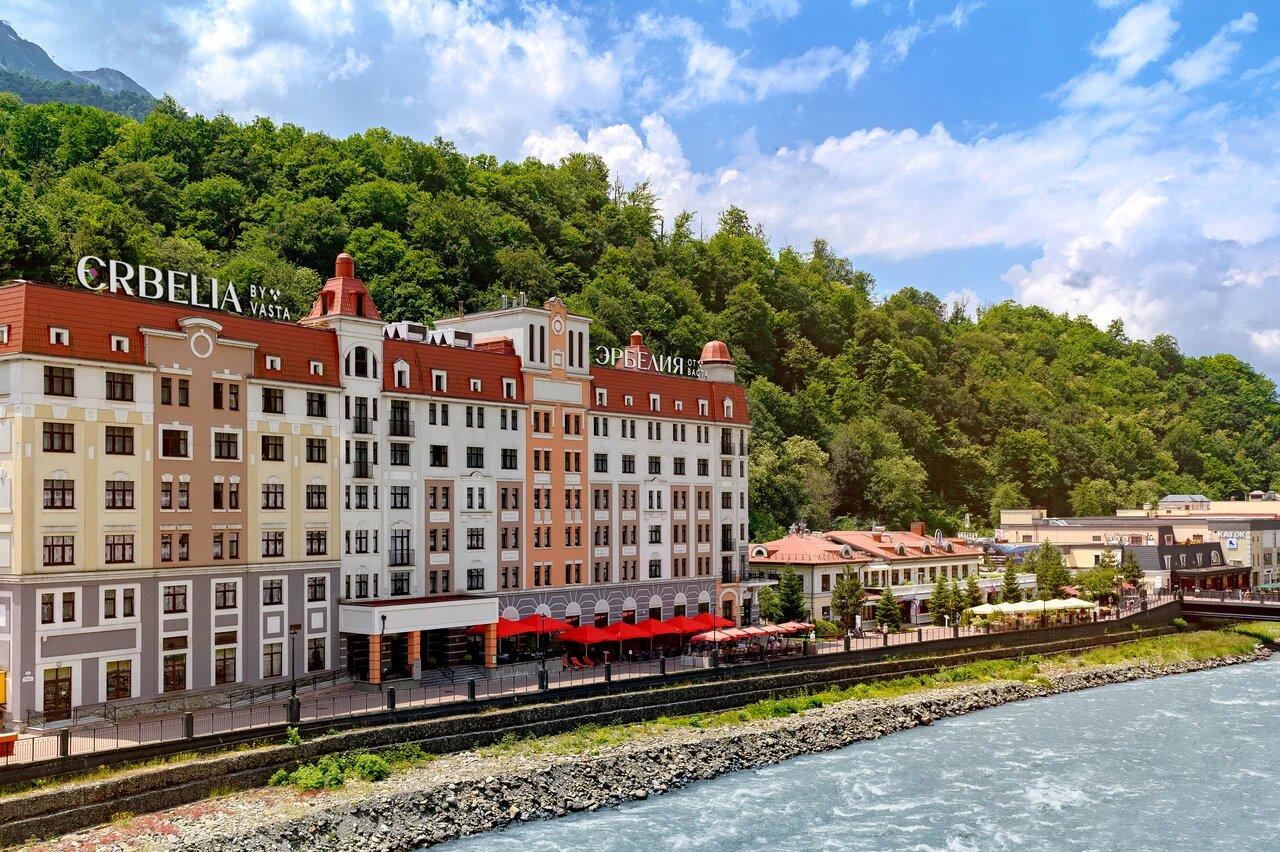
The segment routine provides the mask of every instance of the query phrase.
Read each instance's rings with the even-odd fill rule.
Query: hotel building
[[[384,322],[348,256],[341,255],[309,314],[296,323],[267,321],[179,304],[23,282],[0,286],[0,667],[7,683],[5,717],[20,722],[55,721],[105,702],[126,714],[218,703],[235,688],[342,670],[368,682],[421,675],[423,668],[472,658],[494,666],[496,619],[542,612],[568,621],[638,619],[713,609],[721,577],[743,570],[746,558],[748,417],[726,346],[710,342],[692,378],[667,374],[636,334],[618,368],[594,363],[589,319],[571,315],[559,300],[440,320],[434,326]]]

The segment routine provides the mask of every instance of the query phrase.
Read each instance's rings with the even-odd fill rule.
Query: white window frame
[[[607,406],[607,390],[602,388],[597,388],[595,394],[597,406]]]
[[[482,381],[478,378],[471,378],[469,381],[470,392],[475,393],[482,393]]]
[[[124,584],[122,585],[106,585],[99,587],[99,621],[104,624],[119,625],[136,624],[140,622],[142,605],[141,588],[140,584]],[[135,612],[133,616],[118,615],[111,617],[105,616],[105,599],[108,591],[114,591],[117,596],[117,612],[120,612],[123,598],[123,591],[130,589],[134,590]],[[102,668],[105,673],[105,660]],[[105,690],[100,694],[105,694]]]
[[[238,463],[243,461],[245,450],[245,442],[243,430],[226,426],[212,426],[210,430],[210,442],[209,449],[211,462],[218,463]],[[215,454],[215,438],[218,433],[231,433],[237,435],[237,456],[233,459],[218,458]]]
[[[279,372],[282,368],[282,360],[280,356],[276,355],[265,355],[264,358],[265,369]]]
[[[130,342],[128,337],[124,335],[112,334],[110,338],[111,352],[129,353],[130,349]]]
[[[516,384],[514,379],[508,378],[503,378],[503,395],[504,399],[515,399],[516,395]]]
[[[324,376],[324,367],[323,362],[316,360],[311,360],[309,363],[309,370],[311,375],[318,376]]]
[[[70,346],[71,337],[69,329],[63,327],[49,326],[49,341],[51,345]]]
[[[36,589],[36,612],[35,617],[37,633],[46,633],[66,631],[80,628],[83,622],[84,616],[83,610],[84,600],[81,587],[60,586],[40,588]],[[40,619],[41,595],[49,593],[55,594],[54,607],[54,621],[50,624],[43,624]],[[75,601],[75,610],[76,616],[74,620],[66,621],[62,620],[62,606],[63,596],[66,592],[73,594]]]
[[[439,393],[446,393],[448,389],[447,384],[447,373],[442,370],[437,370],[433,369],[431,372],[432,382],[432,391]]]
[[[156,458],[166,460],[193,460],[194,447],[193,432],[193,426],[177,423],[162,423],[157,425],[158,429],[156,451]],[[163,435],[166,430],[185,431],[188,437],[188,455],[180,457],[165,455],[163,451]]]

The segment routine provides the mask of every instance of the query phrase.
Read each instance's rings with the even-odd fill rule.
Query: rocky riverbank
[[[587,754],[489,754],[465,751],[404,770],[379,783],[357,782],[332,790],[306,794],[279,788],[251,791],[135,819],[39,845],[34,849],[156,849],[210,852],[217,850],[411,850],[526,820],[551,818],[660,794],[731,772],[769,765],[794,757],[822,752],[1001,704],[1121,682],[1171,675],[1262,659],[1270,652],[1261,648],[1253,655],[1163,664],[1131,663],[1056,672],[1028,681],[993,681],[918,692],[894,699],[852,700],[806,710],[800,714],[708,729],[684,727]]]

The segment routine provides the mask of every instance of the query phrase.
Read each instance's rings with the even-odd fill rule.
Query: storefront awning
[[[339,607],[340,632],[367,635],[391,635],[405,632],[470,627],[474,625],[486,625],[498,622],[498,602],[496,598],[460,595],[429,598],[384,599],[375,601],[343,601]]]

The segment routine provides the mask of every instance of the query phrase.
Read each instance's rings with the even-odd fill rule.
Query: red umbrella
[[[682,634],[691,634],[701,632],[707,629],[708,625],[694,618],[690,618],[685,616],[676,616],[663,622]]]
[[[714,615],[713,613],[707,612],[694,617],[693,620],[698,622],[705,629],[729,628],[733,626],[733,621],[729,619]]]
[[[666,635],[679,635],[682,631],[668,622],[657,619],[650,618],[640,622],[635,625],[638,629],[644,632],[650,638]]]
[[[614,637],[591,624],[586,624],[563,632],[560,636],[560,641],[588,645],[616,641]]]
[[[529,626],[520,621],[500,617],[497,622],[497,639],[505,639],[524,634],[536,632],[536,629]],[[467,629],[468,635],[484,635],[489,625],[483,624],[476,624]]]
[[[612,640],[621,642],[627,640],[649,638],[649,634],[636,625],[622,621],[618,621],[605,627],[602,632],[606,633]]]
[[[519,620],[519,623],[528,626],[533,633],[544,634],[559,633],[570,630],[572,626],[566,622],[547,616],[535,613]]]

